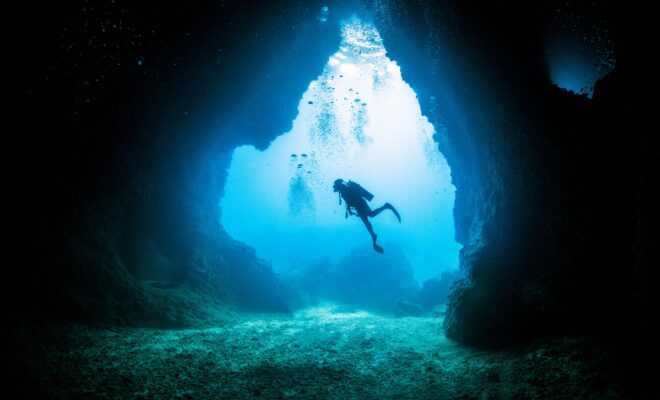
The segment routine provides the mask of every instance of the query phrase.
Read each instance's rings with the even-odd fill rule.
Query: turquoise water
[[[354,18],[343,22],[341,46],[328,60],[317,79],[311,82],[301,97],[291,130],[280,135],[263,152],[251,146],[241,146],[234,150],[221,203],[222,212],[221,223],[231,236],[255,248],[259,257],[271,261],[276,271],[285,272],[296,266],[324,258],[338,260],[357,248],[369,247],[371,240],[361,221],[355,217],[345,218],[345,211],[331,187],[334,179],[355,180],[376,196],[370,203],[372,209],[390,201],[402,215],[401,224],[389,210],[371,220],[385,252],[400,249],[412,267],[415,279],[419,282],[457,268],[460,245],[454,241],[453,209],[455,189],[451,181],[451,171],[433,138],[434,134],[443,134],[442,129],[436,129],[422,113],[414,90],[403,80],[399,66],[388,57],[379,34],[373,25]]]

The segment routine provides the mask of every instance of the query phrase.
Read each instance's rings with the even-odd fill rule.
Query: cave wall
[[[8,312],[14,318],[49,318],[106,323],[175,327],[198,325],[234,307],[253,310],[285,311],[277,278],[268,264],[257,258],[253,250],[230,239],[219,224],[219,203],[232,147],[247,143],[262,147],[292,124],[299,97],[339,44],[338,19],[319,25],[318,16],[321,4],[263,1],[246,4],[190,4],[169,8],[159,3],[80,5],[25,4],[14,11],[19,40],[12,45],[18,62],[11,68],[17,84],[10,87],[17,106],[14,138],[20,138],[9,163],[24,167],[11,183],[18,195],[11,198],[12,257],[17,263],[8,272],[9,280],[23,289],[7,302],[16,305]],[[113,18],[140,35],[110,37],[101,49],[100,40]],[[141,48],[129,48],[135,39]]]
[[[656,283],[653,262],[653,234],[647,228],[657,223],[657,213],[648,208],[651,169],[646,166],[654,151],[645,146],[650,130],[649,89],[650,73],[644,55],[645,25],[635,21],[645,12],[640,8],[603,3],[617,46],[617,66],[613,72],[597,84],[593,101],[564,91],[550,84],[543,57],[543,35],[549,23],[554,3],[512,4],[477,2],[419,2],[412,3],[372,2],[389,56],[401,64],[405,80],[417,91],[425,114],[437,125],[448,130],[438,145],[452,167],[452,178],[457,188],[455,216],[457,240],[465,245],[461,255],[461,267],[466,276],[453,290],[444,327],[447,336],[467,343],[494,344],[547,333],[588,332],[614,337],[645,336],[655,331],[654,303]]]
[[[215,298],[218,304],[238,303],[253,282],[258,282],[265,294],[280,291],[271,270],[248,249],[230,240],[217,223],[219,209],[212,199],[221,195],[230,148],[247,142],[262,147],[291,124],[299,96],[337,46],[336,25],[320,26],[316,18],[322,3],[263,2],[217,5],[203,13],[193,4],[155,14],[147,1],[134,11],[146,18],[141,22],[158,34],[146,44],[155,65],[145,73],[129,69],[110,72],[115,84],[97,88],[83,85],[84,66],[64,56],[60,24],[78,24],[75,7],[29,5],[15,20],[33,30],[11,48],[19,54],[12,93],[18,104],[14,138],[21,138],[8,162],[25,167],[10,183],[19,195],[12,197],[12,253],[19,260],[8,279],[25,289],[11,312],[51,317],[182,326],[193,322],[177,310],[193,308],[200,303],[143,283],[153,279],[203,299]],[[513,4],[473,1],[364,1],[382,35],[390,57],[401,65],[403,77],[417,91],[424,114],[440,129],[439,146],[451,166],[456,191],[456,239],[465,246],[460,259],[465,278],[453,291],[445,324],[448,337],[474,344],[503,342],[550,332],[606,332],[633,335],[647,345],[655,335],[656,241],[657,213],[651,187],[658,180],[653,165],[658,153],[650,144],[651,114],[647,46],[651,24],[632,24],[645,10],[612,7],[610,14],[618,45],[616,70],[598,85],[592,101],[563,92],[549,83],[543,58],[542,35],[551,3]],[[329,2],[334,24],[356,6],[355,2]],[[275,295],[242,306],[256,308],[268,304],[281,311]],[[161,278],[150,268],[156,263],[169,272]],[[285,61],[291,67],[272,71],[270,65]],[[277,44],[294,42],[285,52]],[[215,61],[217,48],[224,48],[222,57]],[[235,267],[242,266],[245,274],[237,276]]]
[[[541,112],[536,100],[546,80],[540,41],[544,15],[534,8],[526,9],[521,5],[509,8],[493,4],[445,2],[441,5],[430,2],[419,2],[413,5],[395,3],[383,10],[377,8],[383,26],[385,44],[394,59],[401,63],[404,77],[418,93],[424,111],[436,125],[446,129],[439,137],[439,146],[452,168],[452,179],[457,188],[455,212],[456,238],[465,246],[461,254],[461,265],[467,276],[463,284],[454,293],[446,324],[448,336],[469,342],[500,340],[514,333],[518,322],[523,320],[515,310],[519,307],[520,275],[530,261],[525,259],[534,244],[528,238],[538,236],[523,228],[530,225],[537,205],[532,197],[538,190],[537,162],[541,157],[531,142],[544,140],[542,135],[531,131],[540,127],[532,122]]]

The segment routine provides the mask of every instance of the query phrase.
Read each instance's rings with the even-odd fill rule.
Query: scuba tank
[[[371,201],[374,197],[374,195],[369,192],[360,185],[357,183],[352,181],[348,181],[347,186],[356,193],[367,200],[367,201]]]

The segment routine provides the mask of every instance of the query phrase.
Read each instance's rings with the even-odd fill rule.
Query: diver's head
[[[342,179],[336,179],[333,184],[333,188],[334,192],[336,192],[340,190],[341,186],[343,186],[344,182]]]

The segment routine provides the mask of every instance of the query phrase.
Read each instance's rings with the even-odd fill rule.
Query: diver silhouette
[[[401,223],[401,219],[399,213],[391,204],[387,203],[373,211],[366,202],[372,200],[374,196],[355,182],[350,181],[346,182],[341,179],[336,179],[333,185],[334,192],[338,192],[340,206],[343,197],[346,204],[346,211],[345,216],[347,219],[349,215],[357,215],[362,221],[372,237],[373,245],[374,250],[380,253],[384,252],[383,248],[376,243],[377,237],[369,220],[368,217],[375,217],[384,210],[388,209],[392,211]]]

